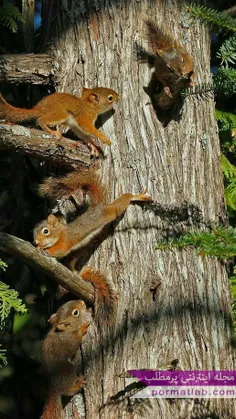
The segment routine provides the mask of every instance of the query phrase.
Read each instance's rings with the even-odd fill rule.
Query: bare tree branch
[[[71,271],[55,259],[49,256],[29,243],[17,237],[4,233],[0,233],[0,250],[11,254],[18,257],[30,266],[38,269],[42,271],[69,291],[76,296],[83,299],[88,305],[94,304],[95,299],[93,286],[89,283],[85,282],[79,275]]]
[[[13,151],[33,157],[37,157],[43,160],[49,160],[51,164],[64,166],[69,168],[78,167],[79,164],[83,164],[87,165],[91,164],[91,161],[89,149],[83,144],[81,142],[63,138],[60,140],[56,139],[55,137],[40,130],[32,129],[17,125],[0,124],[0,150],[6,150]]]
[[[53,73],[53,61],[51,56],[47,54],[8,54],[4,55],[0,55],[0,82],[15,83],[19,84],[21,83],[44,84],[50,84]]]

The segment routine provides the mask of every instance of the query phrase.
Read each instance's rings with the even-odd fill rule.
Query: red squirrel
[[[91,137],[98,137],[102,143],[110,145],[111,141],[94,126],[96,120],[99,115],[109,111],[118,100],[118,94],[112,89],[101,87],[91,89],[83,88],[81,97],[77,97],[73,95],[65,93],[54,93],[44,98],[31,109],[16,108],[7,103],[0,93],[0,119],[4,119],[8,122],[19,122],[31,120],[35,120],[40,127],[47,132],[54,135],[59,139],[63,136],[59,131],[49,129],[49,126],[63,125],[69,128],[81,139],[90,146],[93,154],[98,155],[98,151],[94,143],[92,142]]]
[[[155,70],[146,91],[151,97],[154,107],[166,111],[171,107],[180,94],[182,90],[188,88],[192,83],[192,76],[194,72],[194,62],[193,58],[183,45],[175,39],[172,33],[165,28],[158,26],[150,20],[145,20],[145,36],[148,43],[150,54],[154,59]],[[161,90],[160,88],[159,84],[161,84]]]
[[[92,205],[86,212],[67,224],[65,218],[50,214],[47,219],[38,224],[34,230],[34,241],[37,247],[41,248],[50,255],[57,258],[61,258],[73,251],[89,244],[93,239],[102,230],[104,226],[118,218],[128,207],[131,202],[136,202],[140,201],[147,202],[151,202],[151,197],[145,194],[133,194],[127,193],[110,203],[107,203],[104,187],[99,183],[95,172],[91,171],[87,171],[87,180],[86,173],[82,173],[78,171],[73,172],[63,178],[55,179],[51,178],[44,183],[40,190],[45,194],[58,199],[63,197],[67,192],[67,196],[72,195],[81,187],[92,197]]]
[[[194,61],[192,56],[187,52],[186,48],[179,43],[173,36],[172,34],[165,29],[158,26],[151,20],[146,20],[144,21],[146,32],[146,37],[152,53],[156,56],[155,71],[156,77],[162,84],[164,88],[169,85],[170,80],[184,79],[186,82],[190,82],[194,67]]]
[[[62,419],[64,418],[61,400],[61,396],[70,396],[81,390],[85,383],[84,376],[77,376],[76,371],[76,367],[73,362],[77,352],[82,342],[83,337],[87,331],[89,325],[85,302],[79,299],[74,301],[70,301],[61,306],[56,313],[52,315],[48,321],[51,325],[51,329],[48,333],[43,343],[42,352],[42,365],[43,373],[48,377],[49,390],[43,413],[40,419]]]

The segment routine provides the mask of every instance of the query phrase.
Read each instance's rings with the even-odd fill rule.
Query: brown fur
[[[87,321],[86,306],[82,300],[70,301],[61,306],[57,312],[50,317],[49,322],[52,327],[44,341],[42,349],[42,365],[44,373],[48,378],[49,384],[49,388],[48,397],[46,401],[44,411],[40,419],[63,419],[63,414],[61,400],[61,396],[66,395],[72,395],[80,390],[83,386],[85,381],[83,376],[77,376],[75,365],[71,362],[76,354],[89,325]],[[74,310],[77,310],[78,315],[73,315]]]
[[[175,39],[173,35],[162,28],[157,26],[153,21],[149,20],[145,20],[144,22],[146,30],[146,37],[152,53],[156,55],[156,67],[155,71],[157,79],[161,81],[164,86],[168,85],[170,77],[173,78],[184,78],[188,77],[190,78],[193,73],[194,66],[194,62],[193,58],[181,44]]]
[[[91,267],[84,267],[80,273],[79,273],[83,280],[92,284],[96,291],[96,295],[97,299],[96,303],[101,307],[101,302],[105,310],[109,323],[112,323],[113,317],[115,315],[117,307],[117,295],[114,289],[113,283],[108,280],[102,273],[98,271],[94,271]]]
[[[82,190],[84,193],[89,195],[90,201],[90,206],[94,206],[107,201],[107,192],[106,187],[100,184],[100,180],[98,175],[94,169],[89,169],[86,171],[77,170],[69,173],[65,176],[57,178],[51,177],[47,178],[41,186],[40,185],[39,191],[41,195],[57,200],[70,197],[76,194],[78,190]]]
[[[81,97],[77,97],[73,95],[65,93],[55,93],[44,98],[30,110],[14,107],[8,104],[2,96],[0,98],[0,118],[4,119],[8,122],[17,122],[26,121],[33,118],[42,129],[60,139],[62,135],[59,131],[51,130],[49,126],[63,125],[73,130],[75,134],[87,144],[92,144],[94,152],[97,151],[95,144],[91,141],[91,137],[98,137],[102,143],[111,144],[111,142],[106,136],[96,129],[94,124],[98,116],[103,113],[109,111],[118,100],[118,95],[114,90],[102,87],[91,89],[83,88]]]
[[[35,113],[33,109],[23,109],[14,107],[7,103],[5,99],[3,97],[1,93],[0,94],[0,119],[4,119],[8,122],[17,122],[26,121],[34,119],[36,119],[36,117]]]

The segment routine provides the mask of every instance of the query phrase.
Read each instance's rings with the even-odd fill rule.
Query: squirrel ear
[[[48,320],[49,323],[53,325],[56,320],[56,313],[55,313],[53,314],[52,314]]]
[[[69,322],[64,320],[65,321],[60,321],[57,325],[56,330],[59,331],[65,331],[67,326],[70,324]]]
[[[97,103],[95,104],[99,103],[99,96],[95,93],[91,93],[88,98],[89,101],[93,103]]]
[[[59,226],[57,225],[61,223],[60,222],[57,217],[56,217],[52,214],[50,214],[47,219],[47,223],[52,226],[54,227]]]

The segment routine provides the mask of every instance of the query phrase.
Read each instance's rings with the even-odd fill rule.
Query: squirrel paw
[[[145,192],[142,194],[133,195],[133,198],[130,200],[135,201],[152,201],[152,197],[148,195],[144,194],[147,192]]]
[[[88,143],[88,147],[90,148],[91,152],[90,151],[91,157],[93,157],[98,158],[99,156],[99,152],[95,145],[92,143]]]
[[[103,144],[111,145],[112,143],[108,137],[104,136],[101,138],[100,139]]]
[[[73,385],[66,389],[66,390],[63,395],[66,396],[71,396],[75,394],[81,390],[84,386],[86,384],[86,380],[85,380],[84,376],[78,376],[76,380]]]
[[[62,138],[62,135],[60,131],[50,129],[49,127],[41,124],[40,125],[45,131],[54,136],[59,140]]]
[[[61,132],[57,131],[53,131],[53,135],[59,140],[63,139],[62,138],[62,136]]]
[[[174,96],[172,94],[169,87],[167,85],[166,87],[165,85],[164,90],[167,96],[169,96],[171,98]]]
[[[86,380],[84,376],[79,376],[76,381],[75,386],[74,384],[75,392],[75,393],[77,392],[86,385]]]

